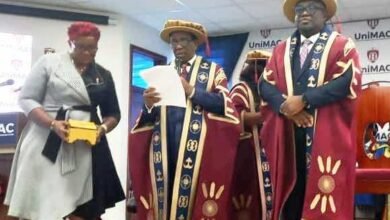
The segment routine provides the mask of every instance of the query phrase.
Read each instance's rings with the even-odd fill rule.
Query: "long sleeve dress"
[[[99,144],[91,147],[86,141],[78,141],[73,144],[62,142],[54,163],[42,154],[43,149],[47,141],[50,132],[49,128],[41,126],[30,120],[25,127],[19,140],[14,158],[6,197],[4,203],[9,206],[9,215],[32,220],[59,220],[73,212],[87,219],[92,219],[104,213],[104,209],[113,206],[115,202],[124,199],[124,194],[115,169],[106,138],[104,136]],[[19,104],[27,116],[35,108],[42,107],[52,118],[56,117],[58,111],[61,107],[67,110],[66,119],[73,119],[100,123],[94,109],[99,108],[102,117],[113,116],[120,120],[120,113],[111,74],[106,70],[93,62],[82,76],[77,72],[68,53],[45,55],[37,61],[28,77],[19,97]],[[71,106],[90,106],[91,111],[75,110]]]

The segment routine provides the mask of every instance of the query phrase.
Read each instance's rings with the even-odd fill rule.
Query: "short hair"
[[[92,36],[98,41],[100,38],[100,32],[96,25],[95,23],[83,21],[78,21],[71,24],[68,29],[68,34],[69,40],[74,40],[81,36]]]

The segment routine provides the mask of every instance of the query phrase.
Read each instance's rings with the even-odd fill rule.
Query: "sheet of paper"
[[[181,83],[180,78],[173,66],[155,66],[140,72],[140,76],[145,80],[149,87],[152,87],[156,88],[156,92],[160,93],[161,101],[157,103],[156,102],[156,106],[162,105],[183,107],[184,109],[186,106],[186,101],[184,89]]]

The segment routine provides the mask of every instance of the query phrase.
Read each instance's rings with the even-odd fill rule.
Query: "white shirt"
[[[191,68],[191,67],[194,63],[196,58],[196,55],[194,55],[187,63],[186,67],[186,71],[189,72]]]
[[[306,38],[305,36],[301,35],[301,44],[302,46],[302,42],[306,40],[307,39],[308,39],[312,42],[308,47],[309,51],[311,51],[311,50],[314,45],[314,44],[318,39],[320,35],[320,33],[317,33],[317,34],[310,36],[312,37]],[[301,53],[302,48],[301,46],[300,51]]]
[[[195,61],[197,56],[195,55],[188,61],[187,62],[186,71],[189,72],[191,68],[192,64],[193,65]],[[170,65],[176,67],[175,65],[177,64],[173,61],[172,61]]]

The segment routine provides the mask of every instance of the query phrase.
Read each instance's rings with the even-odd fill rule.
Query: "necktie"
[[[308,39],[307,39],[303,41],[301,46],[300,55],[300,64],[301,68],[302,68],[307,56],[309,52],[309,46],[313,43]]]

